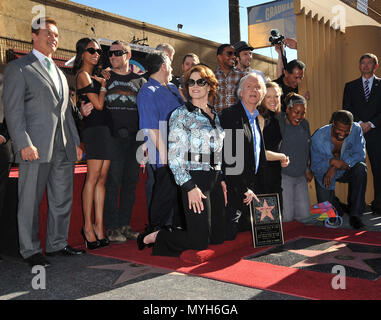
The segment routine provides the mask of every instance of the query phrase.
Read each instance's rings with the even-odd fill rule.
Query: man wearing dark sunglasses
[[[123,242],[128,239],[135,240],[138,234],[130,228],[130,221],[135,199],[135,191],[137,183],[139,179],[139,171],[140,165],[136,160],[137,149],[141,147],[142,142],[136,141],[136,137],[139,127],[138,111],[136,101],[137,95],[141,87],[146,81],[143,77],[130,71],[129,67],[129,63],[131,56],[131,49],[127,42],[118,40],[113,42],[108,53],[112,69],[110,72],[110,77],[107,81],[106,107],[111,117],[113,130],[112,134],[115,138],[117,149],[119,151],[118,160],[112,160],[106,182],[106,190],[104,210],[104,221],[108,237],[111,242]]]
[[[215,98],[214,102],[214,106],[217,112],[220,112],[225,109],[233,105],[238,101],[236,93],[239,80],[248,73],[235,68],[236,57],[235,56],[235,50],[233,46],[229,44],[222,44],[217,50],[217,58],[220,66],[216,69],[215,74],[219,84]]]
[[[123,56],[125,54],[129,54],[131,53],[127,50],[112,50],[110,49],[108,53],[109,58],[113,57],[111,56],[119,57]]]

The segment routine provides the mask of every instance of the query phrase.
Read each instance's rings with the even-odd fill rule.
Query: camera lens
[[[278,37],[279,35],[279,30],[275,29],[272,29],[270,33],[273,37]]]

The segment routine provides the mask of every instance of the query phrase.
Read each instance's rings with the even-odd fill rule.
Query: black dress
[[[263,136],[265,144],[267,150],[279,153],[280,147],[282,141],[282,137],[278,120],[275,117],[275,113],[269,110],[267,115],[264,115],[265,121],[263,132]],[[267,161],[266,165],[264,168],[264,178],[263,185],[265,193],[278,193],[281,205],[282,205],[282,199],[281,176],[281,168],[280,161]]]
[[[117,151],[115,148],[115,144],[110,132],[110,117],[106,108],[101,111],[94,108],[88,116],[83,118],[83,122],[81,132],[81,140],[84,144],[85,148],[86,160],[92,159],[107,160],[116,160],[115,158]],[[78,106],[80,106],[82,101],[86,103],[90,102],[90,101],[86,94],[91,93],[99,94],[100,92],[101,84],[97,81],[92,79],[92,83],[85,87],[77,90],[78,100]]]

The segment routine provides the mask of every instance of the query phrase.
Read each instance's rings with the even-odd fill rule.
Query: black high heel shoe
[[[87,239],[83,228],[81,229],[81,233],[85,241],[85,245],[87,249],[92,250],[96,249],[100,247],[100,242],[97,240],[93,242],[89,242]]]
[[[104,247],[109,246],[109,242],[110,243],[108,238],[107,237],[106,235],[103,239],[99,239],[97,234],[94,229],[94,233],[96,238],[99,243],[99,247]]]
[[[150,248],[151,246],[152,248],[154,244],[153,243],[145,244],[144,242],[144,238],[148,235],[152,233],[153,232],[149,230],[145,230],[145,231],[139,234],[137,238],[137,242],[138,248],[139,250],[143,250],[145,247],[146,246]]]
[[[144,233],[140,233],[137,238],[137,245],[139,250],[143,250],[144,249],[146,245],[143,240],[145,239],[143,238],[147,235],[146,232],[142,232]]]

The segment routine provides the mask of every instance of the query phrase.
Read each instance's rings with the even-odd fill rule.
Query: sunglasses
[[[193,87],[196,83],[199,87],[202,87],[206,85],[207,83],[208,82],[204,79],[201,78],[196,80],[190,79],[188,80],[187,83],[189,87]]]
[[[230,57],[231,56],[235,55],[234,54],[234,51],[226,51],[225,54]]]
[[[86,51],[92,55],[96,53],[98,53],[100,56],[102,53],[102,49],[95,49],[91,47],[89,48],[87,48]]]
[[[112,57],[113,54],[118,57],[119,57],[130,52],[123,50],[115,50],[113,51],[109,51],[108,53],[109,57]]]

